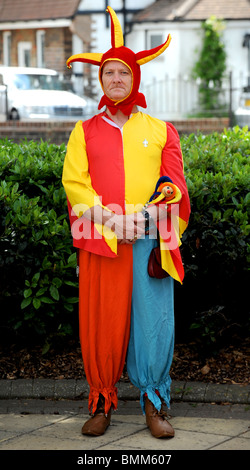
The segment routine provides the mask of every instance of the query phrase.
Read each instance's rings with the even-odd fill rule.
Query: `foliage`
[[[44,343],[44,352],[57,338],[75,336],[78,331],[78,284],[75,272],[76,262],[76,252],[72,245],[72,239],[68,219],[66,197],[61,181],[62,170],[65,153],[65,146],[50,145],[45,142],[38,143],[25,141],[18,145],[8,140],[0,140],[0,259],[1,287],[0,291],[1,313],[0,329],[2,336],[8,337],[10,330],[26,341],[30,339]],[[250,134],[247,130],[236,127],[221,134],[215,133],[206,136],[198,133],[181,137],[186,179],[190,196],[192,212],[188,228],[184,234],[181,247],[186,273],[183,285],[176,284],[176,311],[177,337],[183,330],[185,337],[191,325],[193,333],[213,342],[221,331],[230,330],[229,325],[236,322],[246,327],[248,320],[246,311],[247,299],[247,263],[249,227],[248,217],[250,196],[249,191],[249,172]]]
[[[76,264],[76,254],[72,249],[71,233],[67,219],[67,207],[65,193],[61,183],[62,166],[65,153],[65,145],[59,147],[42,142],[38,144],[31,142],[23,142],[20,146],[8,140],[0,142],[0,162],[1,174],[0,197],[0,252],[1,286],[0,297],[2,308],[2,323],[7,329],[11,327],[21,335],[33,337],[43,337],[48,346],[55,336],[60,336],[72,333],[74,322],[71,315],[77,315],[78,290],[74,272]]]
[[[203,110],[207,111],[224,109],[219,102],[219,96],[221,89],[223,76],[226,69],[226,56],[225,47],[221,39],[221,33],[224,27],[224,23],[213,16],[202,23],[203,35],[203,42],[200,56],[193,69],[193,76],[201,81],[199,89],[200,104]]]
[[[185,265],[185,277],[183,286],[177,290],[181,298],[176,299],[179,309],[187,311],[187,321],[192,318],[196,326],[203,326],[202,331],[208,330],[209,314],[205,322],[205,314],[209,309],[213,309],[213,322],[223,306],[223,315],[233,323],[245,328],[249,321],[247,307],[248,303],[247,298],[249,247],[248,238],[249,234],[250,174],[249,156],[250,152],[250,131],[236,127],[231,130],[225,130],[223,134],[214,133],[210,135],[192,134],[181,138],[183,155],[185,166],[185,174],[191,202],[191,216],[188,228],[184,234],[183,239],[182,252]],[[224,329],[220,321],[220,327],[215,331],[211,332],[210,339]],[[181,322],[186,322],[182,315]]]

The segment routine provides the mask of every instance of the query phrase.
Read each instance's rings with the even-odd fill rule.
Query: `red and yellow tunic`
[[[179,249],[181,235],[187,227],[190,210],[189,198],[183,172],[183,162],[178,133],[173,126],[143,113],[139,112],[132,115],[121,130],[104,112],[85,122],[79,121],[72,132],[68,144],[63,173],[63,184],[68,198],[69,212],[74,246],[103,256],[113,257],[117,256],[117,238],[107,227],[92,223],[88,224],[81,216],[87,209],[96,205],[100,205],[117,213],[129,213],[139,211],[150,198],[154,190],[159,177],[164,175],[168,176],[179,189],[182,197],[179,203],[177,243],[178,247],[170,251],[161,239],[162,267],[174,278],[181,282],[184,275]]]

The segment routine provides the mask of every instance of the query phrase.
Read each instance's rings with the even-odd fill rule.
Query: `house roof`
[[[250,0],[237,0],[237,4],[234,0],[157,0],[146,8],[133,16],[133,22],[139,22],[137,23],[148,22],[173,21],[176,20],[182,21],[199,20],[205,20],[214,14],[217,18],[226,19],[250,19]]]
[[[215,15],[217,18],[228,19],[250,19],[250,0],[237,0],[237,2],[234,0],[201,0],[195,3],[197,4],[185,15],[185,20],[201,20],[209,18],[211,15]]]
[[[72,18],[77,10],[80,0],[0,0],[0,22],[8,22],[23,21],[56,19],[67,18]]]
[[[184,2],[184,0],[158,0],[143,10],[133,16],[133,22],[146,22],[163,21],[172,20],[175,16],[175,12]]]

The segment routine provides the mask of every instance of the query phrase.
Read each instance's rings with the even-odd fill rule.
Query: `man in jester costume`
[[[184,272],[179,248],[182,234],[187,227],[190,211],[190,204],[183,172],[183,161],[178,134],[173,126],[141,112],[136,106],[146,107],[145,96],[139,92],[140,78],[140,66],[157,57],[167,48],[170,42],[170,35],[164,44],[151,50],[135,53],[123,45],[123,35],[120,24],[114,11],[108,6],[111,23],[111,48],[105,53],[84,53],[70,57],[67,62],[68,68],[75,61],[85,62],[99,66],[99,80],[104,93],[97,109],[106,109],[85,122],[77,122],[68,142],[62,178],[67,197],[73,242],[79,253],[79,333],[85,373],[89,384],[89,409],[91,416],[83,426],[82,433],[95,436],[103,434],[110,423],[112,409],[116,410],[118,402],[116,385],[123,371],[125,363],[130,380],[140,391],[142,411],[152,435],[157,438],[174,437],[174,431],[163,409],[163,403],[170,407],[170,390],[171,380],[169,374],[174,348],[174,280],[182,283]],[[148,263],[151,250],[160,243],[161,265],[167,276],[160,279],[149,276]],[[155,228],[153,237],[147,226]]]

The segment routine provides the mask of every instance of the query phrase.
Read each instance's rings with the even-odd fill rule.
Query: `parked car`
[[[48,69],[25,67],[10,67],[0,66],[0,114],[8,119],[35,120],[33,119],[42,120],[46,119],[57,120],[70,120],[87,119],[92,116],[97,112],[97,102],[89,97],[81,97],[70,91],[61,77],[55,70]]]
[[[235,115],[236,123],[241,127],[248,126],[249,130],[250,128],[250,87],[247,87],[242,94],[240,98],[240,103],[239,108],[235,111]]]

